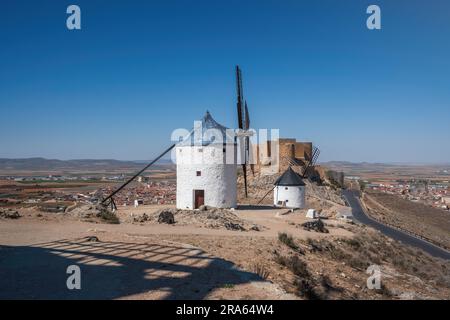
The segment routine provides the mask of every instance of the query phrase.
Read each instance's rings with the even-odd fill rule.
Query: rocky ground
[[[448,299],[450,295],[450,262],[437,259],[385,237],[372,229],[358,224],[351,224],[335,219],[335,214],[344,208],[339,192],[325,186],[308,185],[308,208],[318,209],[325,218],[320,221],[305,218],[306,209],[292,211],[273,207],[267,204],[255,205],[259,194],[266,193],[273,177],[266,177],[262,183],[251,181],[251,197],[243,200],[237,210],[225,210],[204,207],[196,211],[178,210],[169,205],[149,205],[136,207],[120,207],[114,215],[94,205],[79,204],[61,213],[44,212],[32,207],[0,209],[0,298],[175,299],[185,298],[200,299]],[[65,289],[66,267],[71,264],[80,265],[86,281],[83,292],[73,293]],[[370,290],[367,285],[367,267],[376,265],[380,267],[382,287]]]
[[[399,196],[378,192],[365,192],[363,196],[363,201],[370,215],[374,218],[380,221],[403,229],[426,238],[438,245],[448,249],[450,248],[450,213],[445,211],[434,208],[418,203],[414,203],[408,200],[403,199]]]
[[[211,214],[211,210],[197,211],[201,223],[191,217],[195,223],[187,224],[186,213],[166,208],[153,208],[153,220],[141,222],[129,221],[133,208],[119,209],[120,224],[106,223],[102,220],[95,222],[68,215],[49,213],[33,213],[19,210],[20,219],[0,219],[0,253],[2,297],[38,297],[67,298],[171,299],[185,298],[208,299],[448,299],[450,295],[450,266],[448,262],[433,258],[422,252],[402,245],[364,226],[347,224],[331,218],[322,221],[328,233],[313,229],[305,229],[303,225],[317,220],[306,219],[303,211],[290,211],[253,206],[233,211],[233,219],[245,226],[261,225],[260,232],[252,229],[238,230],[203,226],[203,215]],[[86,279],[96,279],[105,290],[87,287],[84,293],[73,295],[60,288],[60,278],[54,279],[55,275],[65,274],[65,266],[76,263],[87,272]],[[367,267],[374,264],[380,266],[382,286],[378,291],[367,288]],[[160,213],[169,211],[183,223],[157,223]],[[29,280],[11,283],[11,277]],[[86,237],[96,236],[98,241],[90,242]],[[138,208],[149,213],[150,208]],[[136,217],[142,217],[138,210]],[[57,290],[49,290],[56,285]]]
[[[17,219],[21,217],[21,216],[17,210],[12,209],[8,208],[9,209],[0,209],[0,218],[7,219]]]
[[[182,210],[173,208],[161,209],[154,211],[145,212],[141,214],[134,214],[126,221],[133,223],[137,223],[142,224],[147,223],[158,224],[163,223],[181,225],[189,225],[199,227],[215,229],[221,229],[241,231],[247,231],[249,230],[260,231],[263,227],[240,218],[235,214],[233,210],[213,208],[203,206],[198,210],[194,211],[188,210]]]

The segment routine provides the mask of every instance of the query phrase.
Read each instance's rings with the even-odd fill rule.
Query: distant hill
[[[103,169],[138,168],[142,168],[145,164],[151,161],[124,161],[109,159],[85,159],[65,160],[38,158],[22,158],[18,159],[0,158],[0,170],[75,170],[88,170]],[[157,164],[168,164],[170,160],[160,160]]]
[[[376,173],[411,176],[417,177],[426,176],[448,176],[450,171],[450,164],[446,163],[439,164],[403,163],[373,163],[363,162],[357,163],[342,161],[331,161],[320,163],[322,166],[330,169],[343,172],[347,175],[355,175]]]
[[[404,167],[435,167],[437,168],[450,166],[450,163],[412,163],[414,162],[408,163],[399,162],[387,163],[380,163],[360,162],[338,161],[330,161],[326,162],[322,162],[318,164],[328,167],[342,167],[365,168],[381,168]]]

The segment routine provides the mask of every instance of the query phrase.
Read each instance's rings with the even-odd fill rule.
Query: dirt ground
[[[449,297],[448,287],[424,283],[419,277],[400,272],[387,263],[384,269],[391,290],[389,294],[367,290],[365,270],[335,257],[331,257],[324,251],[314,252],[310,243],[339,243],[350,242],[358,232],[373,233],[376,238],[380,236],[359,226],[353,226],[332,219],[324,220],[329,233],[319,233],[305,230],[298,225],[306,221],[304,210],[291,212],[266,206],[246,206],[233,212],[241,219],[262,226],[261,230],[237,231],[207,228],[196,225],[172,225],[153,223],[128,223],[129,216],[169,207],[167,206],[121,207],[118,212],[121,224],[93,223],[79,220],[59,214],[36,212],[29,208],[20,210],[21,219],[0,219],[0,298],[57,299],[294,299],[310,298],[298,293],[298,274],[288,265],[280,265],[280,257],[298,256],[305,262],[308,276],[321,291],[322,297],[328,299],[416,299],[444,299]],[[82,277],[82,290],[68,290],[66,286],[66,268],[73,264],[80,265]],[[285,233],[291,236],[296,244],[289,247],[278,240],[279,233]],[[99,241],[87,241],[89,236],[96,236]],[[433,260],[433,268],[438,263]],[[375,237],[366,241],[371,243]]]
[[[263,279],[255,273],[242,270],[231,262],[209,255],[200,248],[184,242],[170,240],[171,237],[184,236],[191,240],[204,236],[212,238],[219,236],[230,238],[252,237],[259,238],[275,238],[280,230],[294,232],[299,236],[306,239],[306,232],[287,223],[292,222],[299,223],[305,221],[302,214],[281,215],[284,210],[262,209],[235,210],[238,216],[268,226],[264,231],[252,231],[244,232],[203,228],[194,226],[155,224],[100,224],[66,219],[64,215],[36,212],[30,208],[19,210],[22,217],[16,220],[0,220],[1,266],[0,277],[3,289],[0,298],[111,298],[154,299],[215,299],[219,298],[236,299],[295,299],[295,296],[287,293],[279,286]],[[65,288],[66,269],[69,264],[78,264],[82,266],[86,289],[76,293]],[[155,205],[119,209],[118,216],[124,219],[132,213],[137,214],[168,207]],[[344,229],[332,228],[331,233],[338,235],[349,234]],[[85,241],[87,236],[96,236],[101,241],[95,242]],[[44,274],[46,277],[36,277],[35,274]],[[246,259],[253,260],[250,254]]]
[[[371,216],[378,220],[388,224],[393,225],[426,238],[438,245],[447,249],[450,249],[450,213],[418,203],[414,203],[408,200],[403,199],[398,196],[373,191],[364,193],[363,200],[366,207]]]

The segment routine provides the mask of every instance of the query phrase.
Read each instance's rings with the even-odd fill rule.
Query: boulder
[[[301,225],[303,228],[304,229],[308,231],[314,231],[322,233],[327,233],[329,232],[327,228],[326,230],[324,223],[321,221],[320,217],[318,220],[314,221],[306,222]]]
[[[224,225],[226,229],[231,230],[245,231],[245,228],[244,228],[239,224],[238,223],[226,222]]]
[[[174,216],[172,212],[168,211],[162,211],[159,215],[158,219],[158,223],[174,224],[175,222]]]
[[[21,217],[22,216],[18,213],[19,212],[14,210],[8,209],[6,210],[0,210],[0,217],[6,218],[9,219],[17,219]]]

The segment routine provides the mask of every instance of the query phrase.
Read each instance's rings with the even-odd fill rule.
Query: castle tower
[[[203,205],[219,208],[235,208],[237,205],[237,167],[236,162],[237,144],[234,136],[227,131],[227,128],[217,123],[212,117],[208,111],[200,122],[197,122],[192,132],[181,142],[176,147],[177,187],[176,206],[180,209],[195,209]]]

